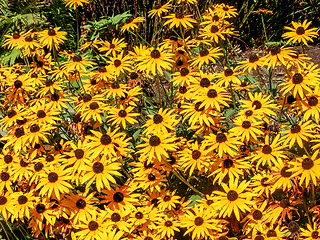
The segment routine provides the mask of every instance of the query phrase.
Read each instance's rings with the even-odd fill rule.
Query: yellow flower
[[[170,0],[169,2],[163,5],[159,4],[156,4],[153,9],[148,12],[148,17],[155,17],[153,16],[158,15],[158,17],[161,17],[162,14],[166,12],[168,12],[168,11],[171,7]]]
[[[185,28],[191,27],[192,29],[193,27],[192,23],[196,23],[198,22],[190,17],[193,15],[184,15],[183,12],[179,11],[178,12],[168,15],[170,16],[163,17],[170,19],[168,20],[164,23],[164,26],[170,24],[169,28],[177,27],[181,26]]]
[[[317,28],[314,28],[308,29],[311,23],[311,20],[309,23],[306,19],[303,23],[297,22],[292,22],[293,29],[292,27],[287,27],[286,25],[285,29],[290,31],[283,34],[282,37],[286,39],[288,39],[287,44],[291,42],[296,43],[294,42],[299,42],[299,43],[303,42],[306,45],[308,45],[307,41],[309,41],[313,42],[313,40],[312,38],[318,37]]]
[[[53,49],[58,50],[60,44],[61,44],[68,38],[64,37],[67,35],[67,32],[61,31],[59,31],[61,27],[55,27],[54,29],[50,28],[49,30],[45,30],[39,33],[39,40],[42,45],[48,48],[51,50]]]
[[[122,26],[121,31],[122,32],[133,30],[139,27],[135,24],[145,21],[145,18],[143,17],[139,17],[135,18],[131,16],[129,17],[125,20],[125,24],[126,25]]]
[[[66,7],[70,7],[72,8],[73,6],[74,10],[79,6],[82,6],[87,3],[89,3],[89,0],[64,0],[66,3]]]

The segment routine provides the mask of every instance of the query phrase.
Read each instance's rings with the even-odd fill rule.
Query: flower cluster
[[[174,9],[171,1],[163,5],[155,5],[148,18],[160,17],[164,27],[175,30],[156,47],[143,45],[129,47],[125,38],[114,38],[109,41],[99,40],[83,43],[77,53],[61,50],[67,34],[58,27],[42,31],[15,32],[7,36],[4,46],[21,50],[25,63],[0,67],[1,105],[1,126],[4,133],[0,168],[0,212],[5,221],[24,223],[34,237],[56,237],[82,240],[119,239],[159,240],[164,239],[217,239],[221,240],[243,238],[256,240],[294,238],[319,239],[320,206],[317,201],[320,178],[319,139],[320,99],[320,70],[295,43],[305,44],[317,35],[314,28],[308,29],[310,22],[296,23],[282,36],[289,39],[286,46],[270,46],[265,53],[253,53],[245,59],[230,59],[225,48],[237,31],[231,25],[238,12],[234,7],[224,4],[215,4],[199,17],[198,31],[192,32],[197,23],[196,16],[186,13],[182,7],[197,5],[197,0],[178,0]],[[123,34],[137,30],[144,17],[128,17],[119,32]],[[272,72],[280,69],[284,70],[284,77],[275,80]],[[69,5],[75,7],[87,1],[69,1]]]

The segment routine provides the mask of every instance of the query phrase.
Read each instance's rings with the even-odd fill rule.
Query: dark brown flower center
[[[160,4],[156,4],[154,7],[155,10],[157,10],[161,8],[163,6]]]
[[[259,57],[255,54],[251,54],[249,57],[249,62],[252,63],[253,63],[259,60]]]
[[[308,158],[304,158],[302,162],[302,167],[304,170],[308,170],[312,168],[314,165],[314,161],[312,159]]]
[[[114,89],[119,89],[120,87],[119,83],[115,82],[114,81],[111,85],[111,88]]]
[[[300,26],[300,28],[299,26],[296,30],[296,34],[298,35],[302,35],[305,34],[305,29],[304,28]]]
[[[48,35],[51,36],[55,36],[56,34],[55,30],[51,28],[48,30]]]
[[[251,127],[251,123],[248,121],[243,121],[242,126],[242,128],[247,129]]]
[[[33,124],[32,126],[31,124],[30,131],[30,132],[34,133],[39,131],[40,129],[39,125],[37,124]]]
[[[73,152],[75,153],[75,157],[78,159],[82,159],[84,155],[84,151],[81,149],[77,149]]]
[[[112,141],[111,137],[107,134],[103,134],[100,139],[100,143],[103,145],[109,145]]]
[[[149,175],[148,173],[148,179],[151,181],[155,181],[156,178],[154,174],[150,173]]]
[[[18,197],[18,202],[21,206],[22,205],[28,202],[28,198],[26,196],[22,195]]]
[[[153,238],[148,236],[143,239],[145,240],[153,240]]]
[[[59,94],[55,93],[53,94],[52,94],[50,98],[51,98],[52,101],[58,101],[60,97]]]
[[[262,152],[265,154],[270,154],[272,151],[272,149],[270,145],[264,145],[262,149]]]
[[[80,199],[76,201],[76,207],[80,209],[84,209],[85,208],[87,203],[86,202],[84,199]]]
[[[97,102],[94,102],[90,103],[89,107],[91,110],[95,110],[99,108],[99,104]]]
[[[132,17],[131,15],[130,17],[126,18],[125,23],[127,24],[131,23],[134,19],[133,15]]]
[[[230,201],[234,201],[238,199],[238,193],[236,191],[232,190],[230,190],[227,194],[227,199]]]
[[[317,106],[318,102],[318,99],[315,97],[313,96],[309,98],[308,101],[309,106]]]
[[[0,205],[3,205],[7,203],[7,198],[4,196],[0,196]]]
[[[289,171],[288,172],[289,168],[290,167],[286,166],[282,168],[280,173],[282,177],[288,178],[291,177],[292,173],[293,172]]]
[[[259,210],[255,210],[252,215],[255,220],[260,220],[262,217],[263,216],[261,211]]]
[[[210,89],[207,93],[207,97],[212,98],[216,98],[217,96],[218,95],[216,90],[214,89]]]
[[[36,207],[36,209],[37,213],[41,214],[41,213],[45,212],[46,208],[45,205],[40,203],[41,204],[37,204]]]
[[[272,55],[274,56],[280,53],[281,52],[281,48],[278,46],[272,46],[270,49],[271,56]]]
[[[42,118],[46,117],[46,113],[42,110],[40,110],[37,112],[37,116],[38,118]]]
[[[295,134],[300,132],[301,130],[301,126],[297,124],[293,124],[290,129],[292,134]]]
[[[184,18],[184,14],[180,11],[179,11],[175,13],[175,17],[179,19],[183,19]]]
[[[228,237],[226,236],[221,236],[217,239],[220,240],[228,240]]]
[[[178,42],[178,37],[174,35],[172,35],[168,38],[171,40],[176,42],[177,40]]]
[[[99,225],[96,221],[90,221],[88,225],[88,227],[90,231],[94,231],[98,229]]]
[[[22,83],[20,80],[16,80],[14,83],[14,87],[17,89],[21,88],[23,84]]]
[[[121,218],[120,214],[117,213],[113,213],[111,216],[111,220],[114,222],[118,222],[122,219]]]
[[[212,18],[213,23],[214,22],[219,21],[219,19],[220,19],[218,15],[214,15]]]
[[[32,42],[33,38],[29,35],[30,36],[25,37],[25,41],[28,42]]]
[[[159,50],[156,49],[151,52],[151,57],[155,59],[160,58],[161,55],[160,54]]]
[[[210,28],[211,33],[215,33],[219,32],[219,28],[215,25],[212,25],[211,30]]]
[[[196,226],[200,226],[204,223],[204,219],[201,217],[196,217],[194,221],[194,222]]]
[[[149,145],[153,147],[155,147],[159,145],[160,145],[161,141],[159,137],[157,136],[151,136],[149,140]]]
[[[18,32],[14,32],[12,36],[14,40],[15,39],[19,39],[20,38],[20,34]]]
[[[189,72],[188,68],[182,68],[180,71],[180,75],[183,76],[185,76],[189,74]]]
[[[114,201],[118,203],[122,202],[124,200],[124,196],[123,193],[119,192],[115,192],[117,193],[114,193],[113,198]]]
[[[293,221],[291,221],[288,225],[288,230],[292,233],[298,232],[300,228],[299,224],[297,222]]]
[[[231,76],[232,76],[234,72],[233,71],[232,69],[228,68],[226,70],[225,68],[224,74],[226,77]]]
[[[230,9],[226,6],[225,6],[222,8],[224,11],[228,11]]]
[[[23,167],[27,167],[29,164],[29,162],[27,162],[22,159],[21,161],[20,159],[20,166]]]
[[[218,133],[216,136],[216,140],[219,144],[220,143],[227,141],[227,138],[225,134],[223,133]]]
[[[93,165],[92,170],[93,168],[93,172],[97,173],[98,175],[98,173],[102,173],[104,169],[104,165],[103,164],[99,162],[95,162]]]
[[[163,121],[163,117],[159,114],[155,114],[153,117],[153,122],[156,124],[158,124],[162,122]]]
[[[171,200],[171,197],[169,195],[165,195],[167,196],[164,196],[163,200],[165,201],[163,202],[167,202]]]
[[[205,109],[204,106],[200,108],[200,107],[202,103],[203,102],[197,102],[195,105],[195,110],[199,112],[203,111]]]
[[[118,116],[122,118],[125,118],[127,116],[127,112],[125,110],[121,110],[118,112]]]
[[[27,121],[27,119],[25,118],[22,120],[18,120],[16,121],[18,125],[24,125]],[[23,132],[23,134],[24,134],[24,133]]]
[[[73,62],[81,62],[82,61],[82,57],[79,55],[75,55],[73,58]]]
[[[9,110],[7,113],[8,118],[12,118],[13,117],[17,114],[15,110]]]
[[[192,158],[195,159],[195,160],[200,158],[201,154],[201,152],[197,150],[193,150],[192,153]]]
[[[280,201],[280,205],[279,203],[280,207],[285,208],[289,207],[290,203],[288,199],[289,198],[284,198]]]
[[[49,162],[55,161],[54,160],[54,156],[52,155],[47,155],[46,157],[46,161]]]
[[[103,73],[107,71],[105,66],[99,66],[97,70],[99,71],[97,72]]]
[[[22,137],[25,133],[24,132],[24,128],[20,127],[22,128],[17,128],[15,131],[14,135],[18,138]]]
[[[244,87],[243,88],[247,86],[247,82],[243,81],[242,81],[240,85],[240,87]]]
[[[117,46],[114,44],[110,44],[110,47],[109,45],[110,49],[113,49]]]
[[[4,158],[5,163],[8,164],[12,162],[13,161],[13,157],[10,155],[5,155]]]
[[[269,179],[268,177],[263,177],[265,178],[262,178],[260,182],[263,187],[266,187],[270,185],[269,181],[268,183]]]
[[[200,81],[200,86],[204,88],[208,88],[210,85],[211,84],[209,79],[207,78],[202,78]]]
[[[143,214],[142,212],[137,212],[135,215],[136,218],[138,219],[142,219],[144,215]]]
[[[261,109],[262,107],[262,105],[260,101],[256,100],[252,103],[252,107],[256,106],[255,107],[255,110]]]
[[[46,87],[49,87],[53,85],[54,83],[51,79],[47,79],[45,82]]]
[[[209,53],[210,52],[206,49],[202,49],[201,51],[200,49],[200,56],[203,57],[208,55]]]
[[[114,65],[115,67],[119,67],[121,65],[121,61],[117,59],[115,60],[114,61]]]
[[[0,176],[1,180],[4,181],[8,181],[10,177],[10,175],[6,172],[2,172]]]
[[[227,169],[231,168],[233,165],[233,161],[230,159],[228,158],[224,160],[223,163],[223,167]]]
[[[130,74],[130,78],[133,80],[137,79],[139,77],[137,73],[135,72],[131,72]]]
[[[316,230],[311,233],[311,237],[314,239],[317,239],[319,236],[319,232]]]
[[[37,173],[38,172],[43,169],[44,165],[40,162],[39,162],[34,165],[34,169]]]
[[[206,199],[206,204],[210,206],[213,202],[213,200],[209,200],[211,199],[207,200]]]
[[[180,86],[179,89],[179,93],[184,94],[187,92],[187,87],[185,86]]]
[[[295,84],[299,84],[303,82],[303,76],[299,73],[295,73],[292,78],[292,82]]]
[[[92,96],[88,94],[84,94],[83,97],[83,102],[88,102],[92,100]]]
[[[167,227],[169,227],[173,226],[173,225],[172,221],[166,221],[164,225]]]
[[[251,110],[247,110],[245,113],[246,116],[249,117],[253,115],[253,111]]]
[[[58,181],[58,174],[54,172],[52,172],[48,174],[48,178],[49,182],[53,183]]]
[[[259,235],[255,237],[254,240],[264,240],[264,237],[260,235]]]
[[[270,229],[270,231],[269,229],[266,235],[268,236],[266,237],[277,237],[277,234],[275,230]]]

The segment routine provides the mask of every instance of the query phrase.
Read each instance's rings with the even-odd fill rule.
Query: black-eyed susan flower
[[[161,17],[161,15],[167,12],[168,12],[168,11],[171,7],[170,1],[165,4],[161,5],[162,4],[155,4],[154,8],[148,12],[148,17],[151,17],[152,18],[156,16]]]
[[[205,144],[210,147],[207,149],[210,151],[214,150],[218,151],[218,154],[220,158],[225,154],[229,154],[231,156],[235,156],[237,153],[237,144],[241,145],[242,144],[239,140],[238,137],[236,137],[230,133],[226,133],[220,132],[216,134],[211,133],[207,136],[205,136]]]
[[[14,196],[15,201],[14,206],[15,211],[13,213],[12,218],[15,219],[23,220],[25,218],[29,219],[31,218],[30,209],[34,207],[34,204],[37,200],[38,202],[38,197],[35,196],[35,192],[36,191],[32,190],[25,193],[21,192],[16,192],[13,194]]]
[[[56,28],[51,28],[47,30],[45,30],[39,33],[39,40],[42,45],[48,48],[51,50],[53,49],[58,50],[60,45],[65,41],[63,40],[67,40],[67,38],[65,37],[67,34],[67,32],[61,31],[59,31],[61,27],[54,27]]]
[[[146,20],[145,19],[144,17],[139,17],[133,18],[135,17],[131,16],[127,18],[126,18],[125,23],[122,27],[121,30],[123,32],[133,30],[137,28],[138,28],[137,23],[140,23]]]
[[[272,167],[272,173],[274,177],[274,182],[272,191],[274,191],[277,189],[281,189],[285,191],[291,189],[292,187],[292,179],[291,181],[292,175],[291,167],[287,162],[283,162],[278,165],[279,166]]]
[[[120,124],[124,130],[125,128],[126,130],[127,122],[130,124],[133,124],[139,122],[134,118],[140,115],[141,114],[132,112],[134,109],[135,108],[130,106],[126,108],[122,105],[121,104],[119,108],[113,107],[110,108],[108,112],[109,114],[108,118],[112,125],[116,125],[116,127],[120,127]]]
[[[129,55],[123,56],[124,52],[121,52],[121,53],[112,57],[110,57],[110,59],[107,63],[109,64],[111,73],[115,76],[119,76],[121,72],[122,73],[125,73],[125,71],[130,71],[130,67],[131,63]]]
[[[255,203],[251,200],[255,195],[249,191],[248,186],[251,182],[243,181],[239,183],[239,179],[234,180],[229,182],[229,186],[223,182],[221,185],[225,192],[215,191],[213,192],[215,197],[213,205],[219,212],[219,217],[230,217],[233,213],[239,222],[241,218],[241,214],[251,210],[251,206]]]
[[[293,173],[292,177],[299,176],[300,181],[299,182],[300,186],[304,183],[308,186],[310,182],[315,185],[317,184],[317,180],[319,179],[320,175],[320,159],[318,159],[319,150],[318,150],[314,152],[312,156],[308,157],[307,155],[303,155],[303,156],[296,159],[296,161],[289,161],[292,166],[291,170]]]
[[[181,26],[185,28],[189,28],[187,27],[193,28],[192,22],[193,23],[197,23],[195,22],[197,21],[190,17],[192,17],[192,15],[183,15],[185,14],[181,11],[176,11],[178,12],[169,15],[163,18],[167,18],[168,19],[164,24],[164,26],[170,24],[169,26],[170,28],[177,27]]]
[[[246,61],[239,62],[240,68],[242,68],[242,71],[247,71],[249,73],[253,70],[257,70],[257,68],[262,66],[263,65],[263,61],[262,63],[261,59],[258,54],[254,53],[253,53],[249,55],[248,59],[244,60]]]
[[[286,130],[283,131],[284,136],[281,138],[284,140],[284,144],[288,144],[289,142],[289,146],[291,149],[295,142],[296,143],[302,148],[303,148],[303,141],[309,141],[309,139],[314,137],[313,132],[314,134],[313,128],[314,130],[315,125],[311,123],[311,120],[310,120],[303,123],[302,121],[297,124],[298,123],[295,123],[291,125],[289,125],[290,129]]]
[[[198,96],[194,98],[197,99],[195,100],[202,102],[200,106],[198,107],[200,108],[204,107],[206,111],[207,110],[210,109],[214,109],[219,112],[220,112],[222,107],[224,106],[228,107],[229,106],[227,102],[230,100],[229,94],[226,92],[224,88],[220,87],[216,84],[212,84],[207,88],[200,92]]]
[[[250,187],[252,188],[253,193],[257,194],[259,196],[265,195],[265,196],[269,197],[271,192],[272,191],[273,191],[274,178],[273,174],[268,173],[264,171],[262,172],[256,173],[251,179],[252,181],[249,186]]]
[[[200,51],[198,56],[194,57],[191,61],[191,66],[196,66],[200,69],[204,64],[208,65],[211,63],[216,63],[216,58],[218,58],[223,55],[221,51],[221,48],[217,47],[218,48],[208,48],[210,49],[205,48],[201,50]]]
[[[142,159],[140,160],[147,160],[150,162],[155,158],[160,161],[162,161],[161,160],[163,156],[167,158],[169,158],[168,151],[173,151],[177,148],[176,147],[173,143],[175,141],[175,137],[170,133],[160,133],[162,134],[155,135],[151,135],[146,139],[144,139],[144,143],[138,145],[138,148],[142,148],[141,150],[137,151],[138,155],[139,153],[141,154],[140,158]]]
[[[284,64],[285,67],[289,60],[290,61],[292,57],[291,57],[294,52],[292,49],[293,48],[287,47],[286,47],[273,46],[269,47],[269,53],[265,56],[261,58],[261,61],[263,61],[263,65],[267,66],[267,69],[274,68],[282,64],[283,66]]]
[[[111,227],[115,227],[121,229],[122,231],[129,232],[130,227],[131,227],[128,221],[126,221],[131,211],[130,209],[112,209],[106,208],[104,212],[104,216],[103,217],[105,221],[106,225],[107,228]]]
[[[81,183],[86,183],[86,187],[89,188],[95,181],[95,185],[98,192],[100,192],[104,189],[109,189],[111,188],[110,183],[111,183],[115,184],[116,182],[113,176],[111,175],[118,176],[122,176],[120,175],[122,174],[117,171],[121,168],[119,163],[115,162],[112,162],[107,164],[101,161],[95,161],[86,166],[85,173],[81,178]]]
[[[173,237],[175,232],[179,232],[181,230],[178,228],[180,225],[179,221],[173,218],[163,214],[157,218],[157,224],[156,228],[158,231],[161,238],[165,237],[166,236],[170,238],[171,237]]]
[[[238,15],[237,10],[235,7],[222,3],[214,6],[214,10],[217,14],[223,18],[227,18],[234,17]]]
[[[227,87],[231,84],[241,84],[241,80],[236,76],[240,76],[244,74],[241,72],[237,72],[233,67],[227,68],[229,67],[225,67],[224,72],[218,73],[217,72],[216,76],[218,79],[217,83],[219,86],[223,86]]]
[[[45,171],[40,174],[40,178],[36,188],[38,190],[40,190],[40,195],[42,196],[53,197],[58,199],[59,200],[61,199],[61,195],[68,193],[72,186],[69,182],[71,178],[70,176],[70,172],[68,169],[64,169],[51,166],[53,167],[46,168]]]
[[[137,67],[139,71],[144,71],[147,73],[151,72],[154,76],[158,72],[163,75],[163,69],[165,70],[169,70],[172,66],[173,58],[172,60],[173,54],[165,50],[163,46],[162,47],[156,48],[151,48],[144,51],[142,55],[138,57],[138,63]]]
[[[110,55],[111,54],[115,55],[116,54],[120,52],[125,48],[126,48],[127,44],[124,38],[118,39],[119,38],[114,38],[110,41],[112,42],[103,42],[102,47],[99,48],[99,51],[104,52],[105,52],[106,56]]]
[[[94,64],[95,63],[91,60],[87,59],[87,57],[85,56],[83,57],[79,55],[75,55],[70,62],[65,62],[64,66],[63,66],[65,70],[69,73],[76,70],[76,71],[81,72],[86,72],[87,70],[87,68],[92,67]]]
[[[66,3],[66,7],[69,7],[74,9],[75,11],[78,6],[83,6],[85,4],[89,3],[89,0],[65,0]]]
[[[9,49],[16,48],[21,48],[25,37],[27,36],[27,33],[21,32],[22,33],[14,32],[13,31],[12,35],[5,35],[6,38],[8,38],[4,41],[3,46],[7,46]]]
[[[176,120],[176,116],[173,109],[172,110],[160,108],[157,114],[153,115],[148,115],[148,119],[146,123],[143,127],[147,127],[146,128],[143,133],[147,135],[152,133],[155,134],[168,133],[169,131],[167,130],[173,130],[176,125],[178,124],[178,120]]]
[[[305,238],[303,239],[310,240],[319,239],[320,236],[319,231],[318,224],[314,223],[312,224],[307,224],[306,228],[301,229],[301,236]]]
[[[185,68],[181,68],[180,71],[172,74],[173,78],[171,80],[175,86],[182,86],[186,85],[189,86],[197,81],[197,77],[199,77],[199,73],[194,70],[195,69]]]
[[[302,23],[300,22],[294,22],[293,20],[292,25],[294,27],[289,27],[285,26],[284,28],[289,31],[283,34],[282,36],[284,39],[288,39],[287,43],[293,42],[294,43],[298,42],[299,43],[303,42],[306,46],[307,45],[309,44],[306,42],[310,41],[313,42],[313,40],[312,38],[318,37],[317,28],[312,28],[308,29],[308,28],[312,22],[311,21],[309,22],[306,20],[305,19]]]
[[[247,118],[243,116],[241,117],[237,117],[234,121],[235,127],[233,127],[230,131],[230,132],[239,137],[240,140],[244,142],[244,141],[248,142],[251,141],[256,142],[258,138],[259,137],[263,135],[263,132],[260,130],[262,122],[261,121],[257,121],[253,119],[247,119]]]
[[[199,239],[209,237],[215,235],[213,234],[219,232],[223,229],[223,225],[224,221],[216,219],[216,215],[212,209],[210,208],[206,208],[202,205],[196,205],[193,209],[193,211],[189,211],[185,214],[184,218],[181,222],[181,226],[186,227],[187,231],[183,234],[186,235],[189,233],[192,233],[191,237],[193,238],[191,239]]]
[[[14,208],[13,197],[10,192],[3,193],[3,191],[0,195],[0,212],[3,217],[5,221],[9,221],[9,220],[14,212]]]
[[[287,147],[287,145],[283,144],[283,140],[280,140],[280,134],[278,134],[273,138],[272,143],[269,136],[266,136],[265,139],[264,144],[263,144],[258,148],[256,150],[249,158],[251,158],[253,162],[257,161],[256,165],[258,169],[260,165],[264,166],[267,164],[268,166],[279,165],[282,161],[282,159],[286,159],[286,151],[284,151],[285,147]]]
[[[185,170],[183,171],[188,171],[190,176],[193,174],[194,170],[198,170],[200,172],[206,172],[209,167],[211,159],[211,157],[206,149],[207,146],[204,143],[200,144],[196,141],[194,142],[187,142],[186,149],[185,147],[182,151],[178,152],[179,159],[178,160],[179,165]]]

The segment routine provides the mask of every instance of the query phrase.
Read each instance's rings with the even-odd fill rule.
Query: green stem
[[[234,93],[231,82],[230,84],[229,87],[230,85],[231,97],[232,95],[233,108],[236,109],[235,98]]]
[[[1,220],[0,222],[1,226],[2,226],[2,230],[3,230],[8,240],[10,239],[8,235],[6,230],[5,229],[3,224]]]
[[[268,38],[267,35],[264,21],[263,14],[261,13],[260,15],[261,17],[263,28],[266,40],[266,42],[268,42]]]
[[[164,160],[163,162],[165,163],[167,167],[169,167],[173,174],[177,177],[185,184],[189,187],[195,192],[199,194],[201,196],[202,196],[206,195],[195,188],[188,182],[187,181],[184,177],[175,170],[168,162]]]

